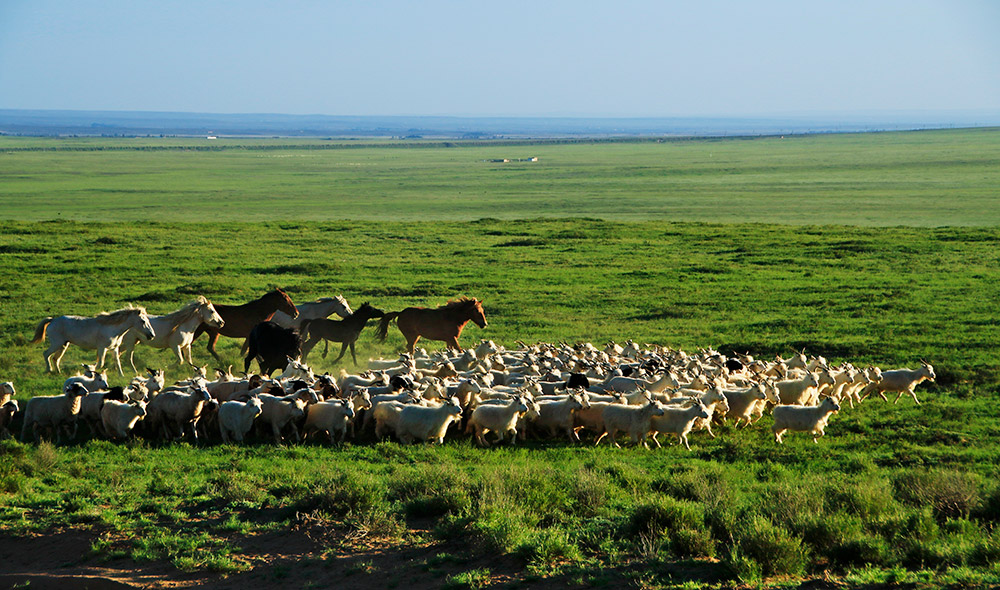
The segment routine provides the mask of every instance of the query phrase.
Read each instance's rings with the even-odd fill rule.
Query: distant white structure
[[[491,159],[483,160],[484,162],[499,163],[524,162],[537,162],[539,161],[538,157],[530,157],[528,158],[521,158],[513,159],[509,158],[497,159]]]
[[[211,140],[216,140],[217,138],[217,136],[210,135],[206,137],[208,138],[206,139]]]

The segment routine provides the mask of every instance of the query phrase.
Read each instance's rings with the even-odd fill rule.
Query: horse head
[[[372,307],[367,301],[354,313],[361,315],[367,319],[383,317],[385,316],[385,312],[376,308]]]
[[[143,337],[147,339],[153,339],[155,336],[154,330],[150,322],[150,320],[144,308],[139,307],[134,310],[136,319],[138,323],[136,327]]]
[[[213,305],[208,301],[206,300],[200,304],[198,311],[202,320],[202,322],[214,328],[222,328],[225,323],[222,317],[217,312]]]
[[[273,298],[277,298],[277,309],[295,319],[299,314],[298,310],[286,292],[279,288],[276,288],[267,295]]]
[[[469,319],[481,328],[486,328],[488,324],[485,316],[485,312],[482,306],[482,302],[477,299],[471,299],[469,303]]]

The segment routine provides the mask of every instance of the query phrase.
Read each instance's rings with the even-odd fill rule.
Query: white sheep
[[[695,403],[683,408],[675,407],[663,407],[661,415],[652,417],[650,421],[650,429],[652,437],[658,448],[661,446],[656,437],[661,432],[677,436],[678,440],[683,443],[686,449],[690,450],[687,434],[691,431],[697,421],[702,420],[706,421],[710,419],[711,415],[708,409],[699,399],[694,399]]]
[[[383,440],[389,433],[396,434],[400,413],[407,403],[399,401],[384,401],[373,406],[372,410],[365,417],[371,416],[375,423],[375,435],[377,440]]]
[[[269,425],[276,444],[281,444],[283,438],[282,431],[290,426],[295,442],[299,442],[301,438],[296,423],[305,416],[305,409],[308,403],[316,403],[318,399],[314,392],[306,388],[295,393],[280,397],[275,395],[263,393],[259,394],[262,404],[262,412],[256,423],[258,431],[262,431]]]
[[[628,433],[633,443],[648,447],[646,440],[647,436],[651,429],[651,421],[655,416],[664,416],[664,407],[657,402],[650,400],[643,406],[621,405],[610,405],[604,409],[602,431],[595,441],[595,447],[606,436],[610,435],[610,439],[616,447],[621,447],[614,438],[618,431],[623,431]]]
[[[590,406],[589,400],[580,394],[574,393],[564,400],[556,401],[538,402],[538,416],[532,423],[540,429],[548,431],[549,435],[553,436],[559,431],[565,432],[571,442],[580,442],[580,438],[574,428],[574,414],[577,410],[586,408]]]
[[[82,421],[88,426],[91,436],[105,436],[106,433],[103,427],[103,421],[101,411],[104,404],[108,401],[118,401],[122,402],[126,401],[126,395],[123,388],[116,386],[107,391],[89,392],[81,401],[81,405],[77,420],[77,426]],[[73,433],[75,438],[76,432]]]
[[[597,401],[593,398],[600,397],[587,394],[589,405],[586,409],[580,408],[573,413],[574,429],[578,437],[580,430],[586,429],[595,433],[596,435],[603,431],[603,410],[612,404],[625,405],[628,403],[623,396],[606,400],[602,399]]]
[[[897,403],[904,393],[909,393],[917,405],[921,404],[915,394],[915,387],[924,380],[935,381],[936,375],[932,365],[922,360],[920,369],[915,370],[905,369],[888,370],[881,373],[881,380],[868,386],[865,390],[865,397],[873,392],[877,393],[886,400],[885,392],[899,392],[893,403]]]
[[[255,396],[246,402],[234,401],[226,401],[219,406],[218,415],[218,420],[221,437],[224,444],[233,441],[242,443],[245,437],[252,427],[254,420],[262,414],[262,402],[259,397]]]
[[[446,403],[438,407],[425,407],[417,405],[408,405],[401,410],[396,430],[397,436],[401,442],[406,443],[417,441],[432,441],[442,444],[448,427],[452,422],[460,419],[462,415],[462,409],[457,399],[453,398]]]
[[[812,401],[815,393],[820,384],[817,375],[811,372],[807,372],[801,379],[789,379],[776,382],[775,385],[778,390],[777,396],[780,405],[805,405]]]
[[[105,371],[99,373],[90,369],[90,365],[84,365],[86,369],[85,373],[72,376],[65,380],[63,386],[64,392],[68,386],[73,383],[78,383],[85,387],[90,392],[100,391],[109,389],[109,385],[107,379],[107,372]]]
[[[185,427],[189,427],[193,440],[198,441],[197,426],[205,403],[211,401],[211,396],[205,388],[203,380],[196,380],[194,385],[188,388],[188,391],[165,391],[154,397],[147,405],[147,416],[146,420],[150,426],[150,432],[161,435],[165,438],[170,439],[184,436]]]
[[[11,399],[0,405],[0,438],[6,438],[11,436],[9,429],[14,417],[19,410],[18,404],[16,400]]]
[[[303,430],[303,439],[307,438],[311,433],[327,432],[330,444],[334,443],[334,434],[339,435],[338,442],[343,443],[349,430],[349,426],[355,417],[355,410],[350,399],[343,400],[323,401],[308,406],[305,424]]]
[[[139,385],[145,386],[146,395],[151,397],[164,390],[165,384],[165,372],[161,369],[155,369],[147,368],[148,377],[143,377],[138,375],[132,379],[131,384],[133,391],[137,391]],[[138,401],[134,396],[132,401]]]
[[[704,405],[708,414],[707,418],[698,418],[692,423],[691,431],[707,430],[711,437],[716,438],[711,429],[711,422],[716,411],[724,414],[729,411],[729,405],[721,387],[716,385],[700,395],[687,398],[683,398],[673,399],[666,403],[666,407],[681,405],[686,407],[698,402]]]
[[[729,410],[726,414],[727,418],[734,420],[734,427],[738,427],[741,421],[744,421],[748,427],[753,421],[753,414],[757,406],[757,402],[767,400],[765,387],[762,383],[758,383],[748,388],[736,390],[724,390],[724,394],[727,400]]]
[[[55,396],[37,396],[30,399],[25,406],[21,437],[21,441],[26,441],[29,429],[32,433],[35,441],[39,442],[39,430],[43,428],[50,428],[55,430],[56,444],[60,443],[63,429],[69,434],[76,430],[76,421],[80,408],[82,397],[88,393],[86,387],[76,382],[71,382],[65,388],[63,394]]]
[[[812,433],[814,442],[818,444],[818,437],[825,436],[824,428],[830,416],[841,408],[833,399],[828,397],[819,406],[776,406],[773,411],[774,422],[772,428],[777,443],[783,443],[782,438],[783,433],[788,430]]]
[[[505,405],[500,406],[487,404],[476,407],[473,411],[466,428],[466,432],[474,430],[477,443],[482,447],[488,446],[484,435],[489,432],[494,432],[498,434],[500,443],[504,442],[506,435],[510,433],[512,444],[516,444],[518,418],[528,411],[528,406],[524,398],[515,398]]]
[[[311,383],[315,380],[315,374],[311,368],[303,362],[298,359],[294,359],[290,357],[286,357],[288,362],[286,368],[276,379],[279,381],[301,379]]]
[[[129,438],[136,424],[146,416],[146,403],[142,401],[130,403],[114,400],[105,400],[100,410],[103,428],[108,437],[115,439],[125,439]]]
[[[6,382],[0,383],[0,406],[2,406],[11,400],[16,393],[15,388],[13,382]]]

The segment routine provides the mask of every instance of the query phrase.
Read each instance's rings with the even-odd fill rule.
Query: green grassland
[[[468,220],[489,216],[511,219],[582,216],[634,221],[656,220],[893,226],[994,225],[999,224],[1000,129],[800,136],[735,139],[668,139],[663,141],[595,142],[485,145],[480,142],[420,143],[300,140],[62,139],[0,138],[0,205],[7,219],[38,220],[58,216],[75,220],[182,221],[207,222],[356,219],[385,221]],[[538,156],[539,162],[491,163],[484,160]]]
[[[165,314],[200,293],[219,303],[243,303],[277,284],[299,302],[341,292],[355,307],[366,301],[388,311],[411,305],[437,305],[460,294],[484,298],[489,328],[467,327],[464,345],[486,337],[512,347],[515,341],[636,341],[683,347],[748,350],[764,358],[802,348],[838,361],[914,367],[921,357],[933,362],[940,379],[917,390],[923,405],[870,401],[835,416],[819,444],[793,433],[780,448],[769,434],[769,417],[745,432],[722,426],[716,439],[694,435],[691,450],[575,447],[559,441],[484,451],[457,437],[441,448],[403,447],[394,443],[295,447],[79,442],[58,447],[5,441],[0,448],[0,534],[11,537],[70,529],[89,534],[89,561],[123,564],[167,561],[180,570],[220,572],[236,579],[255,574],[257,538],[307,532],[325,548],[294,579],[295,586],[411,575],[453,588],[476,587],[491,579],[512,588],[537,584],[657,588],[786,584],[827,574],[848,585],[885,583],[982,585],[1000,583],[999,379],[998,374],[1000,246],[995,189],[998,133],[979,131],[647,143],[399,148],[174,150],[16,151],[21,140],[3,139],[0,221],[0,380],[14,379],[20,399],[57,392],[61,378],[45,374],[41,346],[28,343],[38,319],[64,313],[90,314],[135,303]],[[421,564],[335,560],[372,545],[395,550],[427,547]],[[397,331],[379,345],[368,330],[359,343],[359,359],[395,355],[404,342]],[[171,380],[189,374],[165,352],[139,348],[136,364],[165,368]],[[523,153],[542,161],[501,165],[477,160]],[[314,352],[310,359],[319,371],[357,368],[350,362],[334,365]],[[745,203],[746,215],[712,211],[730,197]],[[242,368],[237,342],[222,339],[223,357]],[[465,209],[448,208],[472,187],[484,194]],[[240,195],[253,198],[229,211],[213,195]],[[70,348],[63,366],[92,361],[92,353]],[[891,224],[869,217],[872,211],[898,213]],[[345,168],[370,157],[372,174]],[[729,178],[712,158],[725,158],[737,178]],[[196,360],[208,361],[203,339],[195,347]],[[134,186],[129,196],[110,191],[114,187]],[[143,206],[154,221],[137,223]]]

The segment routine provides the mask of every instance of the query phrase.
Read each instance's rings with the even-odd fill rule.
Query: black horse
[[[256,324],[251,330],[248,337],[248,350],[244,365],[244,371],[248,373],[251,362],[256,359],[260,367],[261,374],[269,377],[273,371],[285,368],[289,358],[299,358],[302,346],[301,338],[295,330],[290,328],[284,328],[272,321],[266,321]]]
[[[340,321],[332,320],[324,318],[304,321],[302,327],[302,333],[305,340],[302,356],[303,361],[316,344],[323,340],[343,343],[339,356],[332,362],[336,363],[342,358],[349,346],[355,364],[357,364],[355,353],[355,343],[368,320],[385,316],[384,312],[371,306],[366,302],[351,315]],[[323,357],[326,358],[329,348],[327,342]]]

